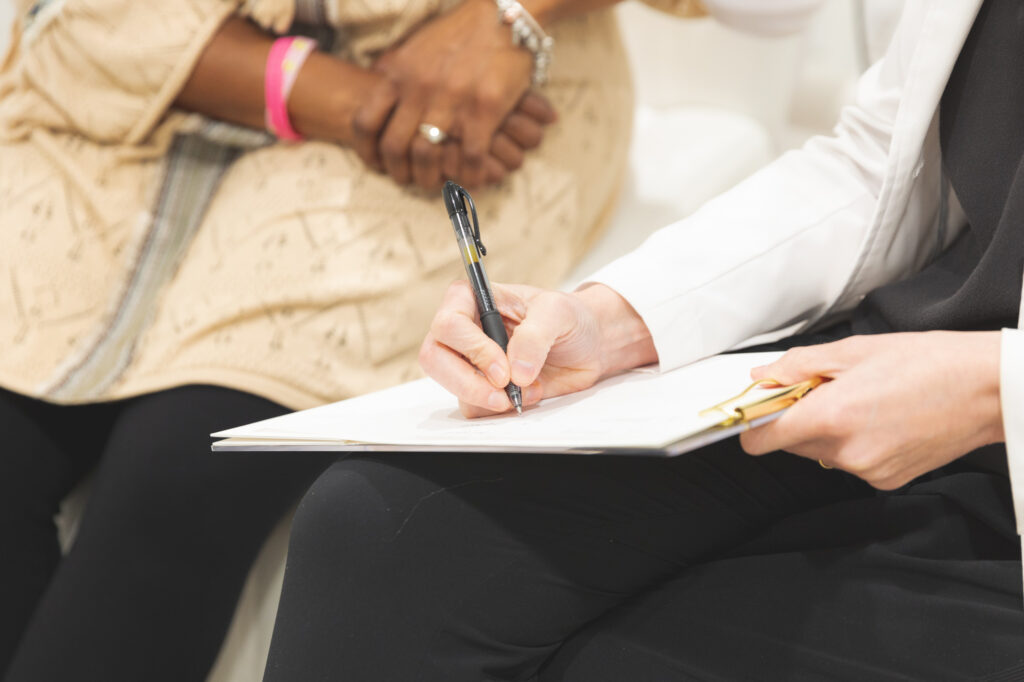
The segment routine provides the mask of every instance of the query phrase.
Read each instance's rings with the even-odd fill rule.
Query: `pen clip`
[[[458,185],[456,185],[460,197],[469,203],[471,213],[473,222],[473,239],[482,257],[488,252],[482,242],[476,208],[471,196],[465,189]]]

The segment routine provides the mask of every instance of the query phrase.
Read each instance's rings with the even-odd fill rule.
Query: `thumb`
[[[552,347],[558,339],[569,333],[575,325],[578,316],[567,294],[556,292],[544,292],[530,301],[526,314],[521,323],[514,330],[508,345],[508,356],[511,367],[511,381],[520,386],[529,386],[537,379]]]

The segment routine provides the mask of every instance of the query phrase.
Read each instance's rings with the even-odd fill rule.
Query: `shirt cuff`
[[[1000,374],[1000,397],[1008,465],[1018,534],[1024,530],[1024,329],[1003,329],[1001,343]]]

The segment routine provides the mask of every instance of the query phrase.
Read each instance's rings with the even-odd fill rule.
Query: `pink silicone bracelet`
[[[303,139],[292,127],[287,110],[287,101],[301,66],[316,46],[316,42],[310,38],[289,36],[277,39],[272,45],[266,62],[264,88],[265,92],[265,119],[267,129],[278,138],[291,141],[299,141]]]

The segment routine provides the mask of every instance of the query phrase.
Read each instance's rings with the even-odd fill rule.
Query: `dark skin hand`
[[[381,133],[398,101],[397,91],[382,72],[362,68],[322,52],[313,52],[305,63],[296,80],[288,102],[289,115],[293,125],[304,137],[329,141],[354,148],[371,167],[380,169],[379,162],[365,153],[367,148],[375,150]],[[264,126],[264,66],[273,38],[243,18],[231,17],[224,24],[205,49],[189,79],[175,101],[177,107],[261,130]],[[545,98],[531,93],[523,98],[502,123],[496,148],[501,157],[486,152],[483,162],[494,182],[521,165],[524,153],[538,145],[543,135],[543,128],[555,118],[554,111]],[[375,129],[360,112],[369,105],[383,113]],[[452,158],[452,166],[458,166],[458,146],[447,142],[438,149]]]
[[[520,165],[523,151],[536,145],[538,124],[552,123],[555,113],[547,102],[528,96],[534,61],[528,50],[513,44],[509,26],[499,22],[494,0],[467,0],[447,13],[430,20],[379,59],[374,68],[388,76],[389,83],[378,88],[382,94],[379,102],[374,93],[356,118],[365,124],[366,133],[355,147],[367,164],[384,169],[400,184],[412,181],[423,188],[436,188],[445,177],[472,188],[500,180],[499,169],[487,157],[499,161],[506,170]],[[544,28],[551,22],[613,4],[614,0],[523,0],[522,4]],[[438,126],[452,141],[440,146],[431,144],[420,135],[417,127],[425,122]],[[386,125],[377,145],[372,145],[372,132]],[[399,101],[389,119],[387,113],[394,95]]]
[[[459,141],[462,154],[458,168],[446,168],[444,175],[455,178],[468,187],[478,187],[487,179],[486,154],[492,149],[504,160],[515,162],[515,146],[507,136],[496,136],[500,124],[529,89],[532,60],[530,53],[513,45],[508,27],[497,22],[493,0],[467,0],[451,11],[426,23],[402,43],[381,57],[374,68],[387,75],[399,97],[399,103],[390,117],[379,142],[380,157],[386,171],[401,185],[413,180],[424,188],[438,186],[442,176],[442,163],[444,155],[439,147],[428,142],[417,133],[420,123],[429,122]],[[372,112],[375,123],[379,115],[379,109]]]

